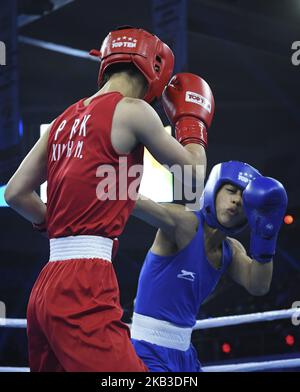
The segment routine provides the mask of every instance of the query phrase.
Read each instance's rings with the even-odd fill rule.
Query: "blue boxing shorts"
[[[185,351],[164,347],[141,340],[132,339],[133,345],[138,356],[141,358],[148,368],[150,372],[202,372],[201,367],[196,350],[192,345]]]

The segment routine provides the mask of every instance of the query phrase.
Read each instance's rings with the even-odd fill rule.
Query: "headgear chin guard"
[[[174,56],[172,50],[156,36],[142,29],[124,27],[124,28],[110,32],[103,42],[100,51],[91,49],[90,54],[94,56],[99,57],[101,61],[98,79],[98,83],[100,87],[102,86],[104,73],[110,65],[120,63],[133,63],[136,67],[144,76],[148,83],[148,88],[146,94],[143,99],[149,103],[155,99],[160,97],[166,84],[167,84],[172,75],[174,66]]]
[[[235,234],[245,229],[248,223],[247,221],[236,227],[231,228],[227,228],[220,224],[217,218],[215,203],[217,193],[224,183],[230,183],[238,187],[243,190],[245,189],[249,182],[256,178],[261,176],[260,172],[248,164],[237,161],[230,161],[218,164],[213,167],[205,186],[200,202],[201,211],[207,224],[213,228],[217,228],[229,235]]]

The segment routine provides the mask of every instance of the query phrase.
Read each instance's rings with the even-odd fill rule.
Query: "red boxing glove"
[[[175,125],[176,138],[183,146],[192,143],[200,144],[207,148],[207,130],[210,126],[214,115],[214,98],[211,90],[208,84],[200,77],[194,74],[188,73],[180,73],[173,76],[168,85],[166,86],[162,96],[162,101],[165,112],[171,123]]]

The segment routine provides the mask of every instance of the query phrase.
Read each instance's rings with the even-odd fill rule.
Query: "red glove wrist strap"
[[[175,128],[176,140],[184,146],[191,143],[200,144],[206,149],[207,147],[207,133],[206,128],[203,122],[195,117],[188,116],[186,117],[181,117],[176,123]]]

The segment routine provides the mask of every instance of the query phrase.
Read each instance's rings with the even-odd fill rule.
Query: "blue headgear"
[[[256,169],[249,165],[249,164],[237,161],[231,161],[218,164],[213,167],[205,186],[200,202],[201,211],[207,224],[212,227],[220,229],[228,235],[232,235],[242,230],[247,226],[247,222],[243,223],[237,227],[231,228],[227,228],[218,223],[215,206],[216,194],[223,184],[230,183],[244,190],[250,181],[257,177],[262,176]]]

